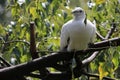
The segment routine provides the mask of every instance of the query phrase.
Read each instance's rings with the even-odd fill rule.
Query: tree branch
[[[119,46],[120,44],[120,38],[119,37],[115,37],[117,38],[114,38],[103,41],[95,43],[93,47],[96,48],[104,47],[108,47],[111,46],[109,47],[114,46]]]
[[[34,70],[39,70],[40,68],[47,67],[51,67],[52,62],[53,64],[57,62],[67,60],[72,59],[73,53],[71,52],[56,52],[58,53],[53,53],[49,55],[46,55],[46,56],[35,59],[34,60],[27,63],[20,64],[15,66],[8,67],[0,70],[0,79],[3,80],[7,80],[12,79],[16,76],[24,76],[30,73],[31,72],[36,71]],[[114,39],[107,40],[100,42],[95,43],[93,47],[94,48],[98,48],[106,47],[108,48],[110,46],[120,46],[120,38],[112,38]],[[80,53],[85,54],[89,52],[92,52],[97,51],[94,49],[89,49],[85,51],[79,51],[75,54],[77,55],[81,55],[82,54]],[[99,51],[101,49],[98,50]]]
[[[111,28],[108,32],[105,38],[105,39],[109,39],[114,32],[116,28],[116,24],[114,20],[113,21],[111,25]]]
[[[96,52],[94,52],[91,56],[87,58],[82,61],[83,66],[85,66],[94,60],[99,53],[97,50]]]
[[[35,59],[39,57],[38,53],[36,51],[36,45],[35,41],[36,43],[35,38],[35,26],[34,22],[31,22],[30,25],[30,52],[33,60],[34,59]],[[46,68],[42,67],[44,68],[39,68],[39,71],[42,76],[46,76],[49,72]]]
[[[101,35],[101,34],[96,31],[97,38],[98,38],[103,41],[104,40],[106,39]]]
[[[9,63],[1,57],[0,56],[0,60],[8,67],[9,67],[12,65]]]
[[[29,45],[31,44],[27,41],[23,40],[11,40],[13,41],[9,41],[1,43],[0,44],[6,44],[18,42],[22,42],[28,44]]]
[[[36,53],[36,46],[35,41],[36,43],[35,38],[35,29],[34,22],[31,22],[30,25],[30,52],[33,60],[34,59],[39,57],[38,53]]]

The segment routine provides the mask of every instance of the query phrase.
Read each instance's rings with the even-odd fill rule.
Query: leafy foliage
[[[25,62],[30,60],[31,58],[29,51],[30,32],[29,27],[29,23],[30,21],[34,21],[36,26],[35,28],[36,32],[36,46],[38,51],[42,51],[46,50],[51,51],[58,51],[59,49],[60,34],[60,30],[63,24],[72,18],[71,14],[71,10],[74,5],[75,8],[75,5],[78,6],[78,3],[77,3],[73,5],[66,0],[26,0],[21,4],[16,1],[18,0],[8,0],[8,5],[7,10],[11,11],[12,21],[11,20],[9,24],[2,25],[4,24],[0,24],[0,51],[3,57],[10,62],[12,58],[16,58],[17,62],[17,64]],[[114,32],[114,33],[111,37],[111,38],[120,36],[119,31],[120,33],[120,23],[119,25],[120,19],[120,3],[116,0],[97,0],[89,1],[89,3],[94,4],[96,5],[87,7],[87,2],[82,1],[78,1],[80,2],[84,2],[87,14],[89,19],[92,21],[95,19],[97,24],[97,31],[102,35],[105,37],[108,31],[109,31],[113,24],[113,22],[118,26]],[[120,47],[115,48],[111,47],[110,49],[103,51],[101,51],[99,56],[90,64],[90,72],[100,74],[100,79],[105,76],[114,77],[112,78],[118,77],[119,74],[117,72],[120,62],[120,52],[119,54]],[[46,52],[39,54],[42,56],[49,53]],[[101,40],[97,39],[96,38],[96,42]],[[77,1],[79,0],[74,0]]]

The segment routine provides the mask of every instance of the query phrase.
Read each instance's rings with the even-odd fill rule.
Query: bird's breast
[[[88,31],[89,28],[86,27],[84,23],[85,22],[74,22],[70,25],[69,26],[69,34],[71,35],[69,35],[71,39],[70,38],[70,43],[72,46],[73,44],[75,48],[76,47],[80,48],[80,46],[83,46],[85,45],[89,42],[90,38]],[[83,44],[84,44],[84,45],[83,45]]]
[[[70,36],[75,38],[76,37],[77,38],[85,36],[87,34],[87,30],[85,24],[82,22],[78,21],[74,21],[73,23],[69,25],[69,30]]]
[[[93,31],[92,33],[93,27],[90,23],[91,22],[87,22],[86,26],[84,22],[85,21],[73,21],[75,20],[68,22],[67,25],[67,30],[66,30],[69,37],[70,37],[69,44],[67,49],[68,51],[73,50],[79,50],[86,49],[88,45],[88,42],[89,44]]]
[[[79,21],[75,22],[74,21],[71,25],[70,23],[70,29],[69,27],[70,31],[75,32],[81,32],[85,29],[85,25],[81,22],[77,22]]]

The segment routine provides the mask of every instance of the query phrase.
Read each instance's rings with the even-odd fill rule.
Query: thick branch
[[[34,22],[31,22],[30,25],[30,52],[33,59],[40,57],[38,55],[38,53],[36,53],[36,49],[35,38],[35,29]]]
[[[106,47],[111,46],[109,47],[114,46],[119,46],[120,44],[120,38],[116,37],[117,38],[114,38],[107,40],[95,43],[93,47],[96,48],[102,47]]]
[[[31,22],[30,25],[30,52],[33,60],[34,59],[35,59],[39,57],[38,53],[36,51],[36,45],[35,41],[36,43],[35,38],[35,27],[34,22]],[[44,68],[39,68],[40,73],[42,76],[46,76],[49,71],[43,67]]]
[[[39,70],[39,68],[46,67],[50,67],[52,63],[54,63],[58,62],[62,60],[67,60],[72,59],[72,57],[73,53],[71,52],[58,52],[56,53],[52,53],[51,55],[47,55],[41,58],[38,58],[30,62],[21,64],[14,66],[13,66],[6,68],[0,70],[0,79],[3,80],[8,80],[15,77],[15,76],[19,76],[22,75],[20,76],[26,75],[31,72],[36,71],[34,70]],[[119,46],[120,44],[120,38],[115,38],[113,39],[112,39],[100,42],[95,43],[94,47],[93,48],[109,47],[110,46]],[[84,54],[89,52],[93,52],[97,50],[94,49],[88,49],[90,50],[83,51],[79,51],[78,50],[77,55],[81,55],[81,53]]]

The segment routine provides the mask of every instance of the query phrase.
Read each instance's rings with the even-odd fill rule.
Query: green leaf
[[[17,14],[17,10],[14,6],[11,10],[12,16],[15,16]]]
[[[5,32],[6,33],[4,28],[0,23],[0,36],[5,36]]]
[[[90,67],[92,71],[98,70],[97,69],[98,66],[94,63],[96,62],[92,62],[91,64],[90,62]]]
[[[119,66],[119,55],[120,57],[119,53],[118,51],[118,53],[114,53],[112,60],[112,61],[114,65],[114,70],[116,70]]]

